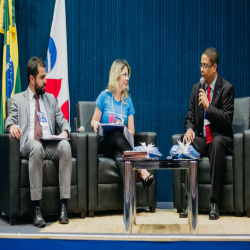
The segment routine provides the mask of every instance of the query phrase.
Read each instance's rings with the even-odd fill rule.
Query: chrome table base
[[[161,164],[157,164],[157,161],[151,162],[140,162],[139,167],[137,162],[129,161],[125,161],[125,172],[124,195],[124,217],[125,233],[132,233],[132,228],[136,223],[136,177],[137,169],[141,169],[142,167],[146,169],[174,169],[172,170],[181,169],[186,169],[188,172],[188,217],[188,221],[190,228],[190,233],[194,234],[198,234],[198,192],[197,169],[197,161],[188,161],[186,165],[181,164],[180,167],[176,167],[176,162],[175,166],[171,167],[171,164],[163,161],[161,161]]]

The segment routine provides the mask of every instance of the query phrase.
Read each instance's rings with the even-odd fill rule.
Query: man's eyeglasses
[[[203,68],[204,70],[208,70],[207,69],[212,67],[214,64],[210,66],[206,64],[200,64],[199,66],[201,70]]]
[[[126,77],[130,78],[130,75],[126,73],[121,73],[121,76],[122,74],[125,78]]]

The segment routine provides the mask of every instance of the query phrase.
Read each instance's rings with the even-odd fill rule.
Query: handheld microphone
[[[201,89],[205,90],[204,89],[204,86],[205,80],[202,76],[200,79]],[[200,109],[203,110],[203,106],[201,105],[200,104]],[[198,99],[199,101],[199,96]]]
[[[204,89],[204,87],[205,79],[202,77],[200,78],[201,88]]]

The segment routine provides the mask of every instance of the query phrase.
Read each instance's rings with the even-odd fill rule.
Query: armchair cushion
[[[119,173],[116,163],[113,159],[104,157],[98,157],[98,167],[99,165],[98,174],[98,184],[118,183],[122,183],[122,179]]]
[[[79,101],[77,104],[77,117],[76,126],[78,127],[82,126],[84,127],[86,132],[93,132],[92,128],[91,127],[91,122],[94,112],[96,106],[95,102],[91,101]]]
[[[233,129],[233,133],[244,133],[242,132],[249,128],[250,116],[250,98],[248,97],[243,97],[241,98],[235,98],[234,107],[234,114],[232,127]]]
[[[198,167],[198,183],[207,184],[211,184],[210,173],[210,167],[209,158],[207,157],[203,157],[201,162],[199,162]],[[226,164],[225,177],[223,184],[233,184],[233,156],[229,155],[225,157]]]

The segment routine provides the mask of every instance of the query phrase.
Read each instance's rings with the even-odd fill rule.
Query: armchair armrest
[[[88,143],[87,141],[88,149],[88,185],[89,189],[88,190],[88,211],[94,211],[98,210],[98,136],[94,133],[88,133]]]
[[[176,134],[172,135],[172,147],[174,145],[178,145],[177,140],[181,140],[181,137],[184,135],[182,134]]]
[[[250,146],[250,129],[248,129],[244,131],[244,210],[249,212],[248,213],[249,215],[250,209],[250,181],[249,183],[250,177],[250,156],[249,152]]]
[[[8,216],[12,216],[14,217],[19,216],[19,208],[20,200],[19,202],[20,196],[19,192],[20,182],[20,140],[13,139],[10,134],[0,134],[0,150],[1,154],[0,175],[0,188],[1,192],[0,199],[0,211],[5,212]]]
[[[140,133],[136,133],[134,137],[134,144],[135,146],[139,146],[140,144],[140,142],[145,142],[147,145],[151,143],[156,146],[157,140],[156,142],[157,137],[156,133],[152,132],[138,132]]]
[[[84,133],[71,133],[71,140],[72,158],[76,158],[77,168],[77,172],[78,198],[78,212],[87,211],[87,135]]]
[[[233,154],[234,176],[233,174],[234,180],[233,179],[234,186],[234,206],[235,212],[244,212],[242,211],[243,205],[243,158],[243,133],[237,133],[233,135]]]
[[[76,132],[78,127],[77,124],[77,118],[75,116],[74,121],[74,132]]]

